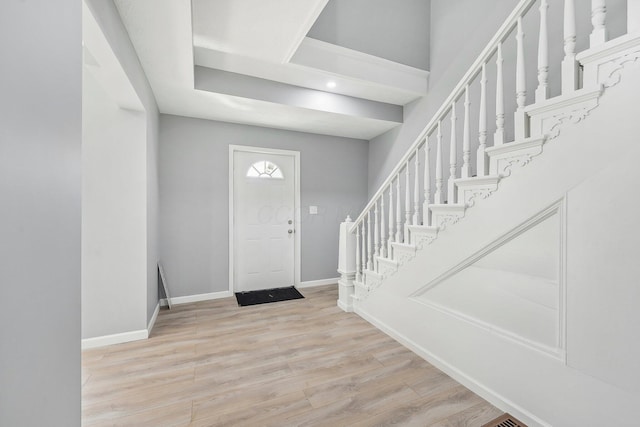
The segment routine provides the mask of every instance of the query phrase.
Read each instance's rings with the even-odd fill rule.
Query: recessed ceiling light
[[[336,86],[336,82],[334,81],[331,81],[327,82],[326,86],[331,89],[335,88]]]

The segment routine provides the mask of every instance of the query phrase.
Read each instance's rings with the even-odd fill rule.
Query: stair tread
[[[498,175],[489,175],[483,176],[478,177],[478,176],[466,178],[458,178],[453,181],[457,186],[472,185],[477,185],[481,184],[485,182],[489,184],[495,184],[502,178]]]
[[[507,143],[497,146],[489,147],[485,150],[486,154],[490,157],[510,152],[537,146],[543,145],[546,140],[546,135],[541,137],[532,137],[523,139],[519,141],[515,141]]]
[[[400,243],[396,242],[392,242],[392,246],[399,248],[407,249],[411,249],[415,250],[416,248],[416,246],[412,244]]]
[[[397,266],[398,262],[394,260],[391,258],[379,256],[376,257],[377,261],[390,264]]]
[[[452,210],[450,211],[462,210],[466,209],[466,205],[464,204],[456,203],[458,204],[431,204],[429,205],[429,209],[434,210]]]
[[[433,226],[417,225],[410,225],[407,227],[411,230],[428,231],[436,232],[438,231],[438,227]]]

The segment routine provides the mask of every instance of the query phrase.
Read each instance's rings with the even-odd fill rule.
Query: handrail
[[[517,24],[517,19],[527,13],[536,0],[521,0],[503,23],[484,49],[470,67],[462,78],[442,104],[425,127],[394,168],[370,200],[361,213],[355,220],[349,232],[354,233],[356,229],[373,206],[383,194],[386,189],[405,166],[415,153],[425,139],[434,131],[437,124],[446,114],[450,110],[452,103],[461,97],[466,86],[471,83],[481,70],[482,65],[486,63],[493,54],[497,48],[498,44],[505,40],[507,36],[514,28]]]

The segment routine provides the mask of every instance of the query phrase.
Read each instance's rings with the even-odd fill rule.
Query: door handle
[[[292,234],[294,231],[295,230],[289,229],[288,232],[288,234]]]

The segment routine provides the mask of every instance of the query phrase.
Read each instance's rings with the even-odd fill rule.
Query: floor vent
[[[507,413],[483,425],[482,427],[527,427],[525,424],[518,420],[510,414]]]

